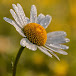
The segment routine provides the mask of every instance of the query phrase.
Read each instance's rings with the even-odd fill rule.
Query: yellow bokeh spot
[[[47,38],[47,34],[45,29],[39,24],[34,23],[30,23],[26,25],[26,27],[25,25],[23,30],[24,32],[24,33],[29,41],[33,43],[34,44],[41,46],[43,46],[46,42]]]
[[[34,53],[32,57],[33,63],[39,65],[43,63],[44,61],[44,59],[43,55],[36,53]]]
[[[5,5],[13,3],[14,0],[7,0],[9,1],[5,0],[1,0],[2,5],[3,4],[7,4]]]
[[[36,0],[37,3],[38,1],[40,5],[44,7],[49,6],[55,5],[61,0],[46,0],[48,1],[44,0]]]
[[[71,15],[76,17],[76,0],[69,0],[70,9]]]
[[[68,66],[67,62],[63,61],[59,62],[54,65],[54,71],[57,76],[65,76],[66,75],[68,70]]]

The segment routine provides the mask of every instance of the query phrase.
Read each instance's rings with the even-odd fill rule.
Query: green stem
[[[22,47],[20,48],[16,57],[13,69],[13,75],[11,76],[16,76],[16,70],[18,62],[22,52],[25,47],[20,46]]]

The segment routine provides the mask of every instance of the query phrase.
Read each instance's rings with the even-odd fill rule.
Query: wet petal
[[[13,9],[10,9],[10,12],[17,23],[20,27],[22,27],[19,19],[15,12],[14,13]]]
[[[30,22],[32,23],[36,23],[37,19],[37,10],[35,6],[36,5],[32,5],[31,7],[30,16]]]
[[[68,49],[69,47],[65,45],[59,44],[47,44],[46,42],[46,46],[47,45],[54,48],[63,49]]]
[[[26,25],[27,23],[27,17],[26,17],[22,7],[18,2],[17,5],[21,18],[23,22],[23,25]]]
[[[52,56],[47,50],[42,47],[39,47],[38,45],[38,47],[41,51],[47,55],[52,58]]]
[[[53,55],[60,61],[59,57],[54,53],[50,50],[47,50]]]
[[[21,36],[26,37],[21,29],[18,24],[17,24],[12,20],[8,18],[4,17],[3,19],[7,22],[14,26]]]
[[[46,29],[50,23],[52,19],[52,17],[48,15],[46,15],[46,17],[40,22],[40,26],[41,25]]]
[[[51,50],[60,54],[67,55],[68,53],[64,51],[57,48],[52,47],[47,45],[45,45],[47,48]]]
[[[21,38],[20,45],[24,47],[25,47],[25,46],[29,49],[34,51],[37,50],[37,46],[36,45],[31,43],[27,38],[23,38],[22,40]]]
[[[12,4],[13,8],[14,9],[16,13],[19,18],[21,25],[24,25],[22,20],[20,12],[18,8],[15,4]]]
[[[67,35],[66,32],[62,31],[54,31],[56,32],[51,32],[47,34],[47,36],[48,38],[53,37],[63,36],[64,37]]]
[[[56,36],[58,37],[53,37],[47,38],[47,39],[46,43],[51,44],[55,44],[66,43],[70,41],[68,38],[65,38],[61,36],[62,37]]]
[[[48,53],[48,51],[53,55],[60,61],[59,57],[54,53],[53,52],[53,51],[46,48],[42,46],[42,49],[47,51]]]
[[[42,13],[38,15],[37,19],[37,23],[40,24],[40,23],[45,17]]]

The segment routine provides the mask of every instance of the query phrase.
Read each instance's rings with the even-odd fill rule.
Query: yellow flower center
[[[23,30],[24,32],[24,33],[29,41],[33,43],[34,44],[41,46],[43,46],[46,42],[47,38],[47,34],[45,29],[39,24],[34,23],[30,23],[26,25],[26,27],[25,25]]]

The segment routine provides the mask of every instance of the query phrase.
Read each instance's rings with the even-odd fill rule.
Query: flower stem
[[[22,47],[20,48],[16,57],[13,69],[13,75],[11,76],[16,76],[16,70],[18,62],[22,52],[25,47],[20,46]]]

